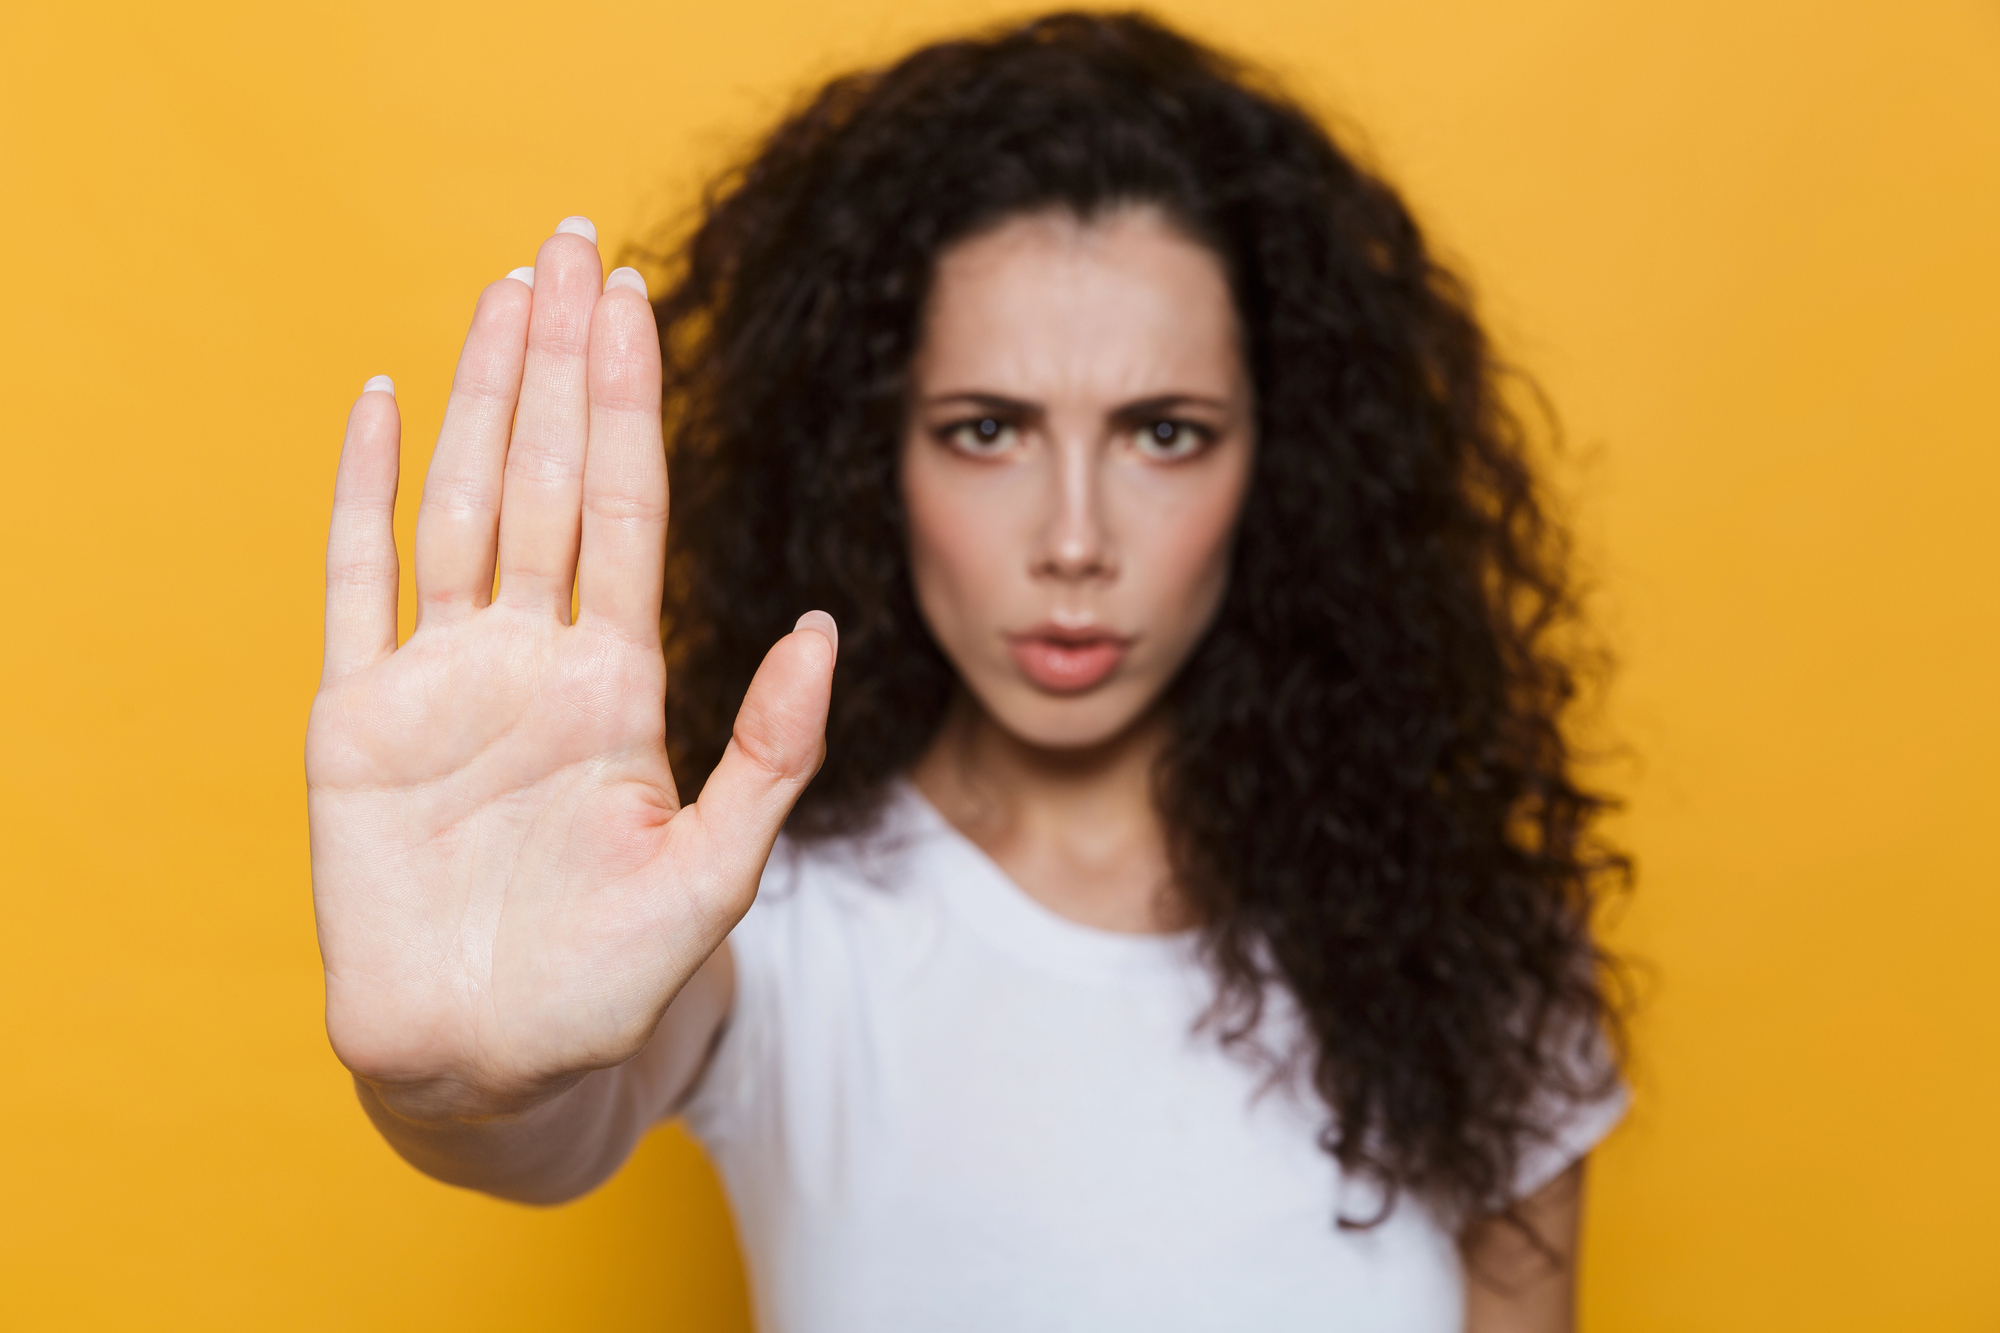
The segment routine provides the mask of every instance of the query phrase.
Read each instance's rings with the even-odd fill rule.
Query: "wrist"
[[[365,1106],[413,1131],[428,1132],[531,1120],[580,1083],[586,1075],[580,1073],[534,1086],[503,1090],[477,1086],[457,1077],[443,1077],[416,1081],[375,1079],[356,1073],[353,1080]]]

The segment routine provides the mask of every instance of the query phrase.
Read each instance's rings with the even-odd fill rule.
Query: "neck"
[[[910,780],[950,823],[991,857],[1026,893],[1059,914],[1088,926],[1130,933],[1159,933],[1191,925],[1172,884],[1164,830],[1152,801],[1152,772],[1167,738],[1165,719],[1151,712],[1112,739],[1090,747],[1057,750],[1028,744],[998,724],[971,698],[961,692],[933,744],[913,768]]]

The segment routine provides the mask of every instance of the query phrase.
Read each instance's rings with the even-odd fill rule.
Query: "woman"
[[[728,1183],[767,1328],[1568,1328],[1584,1155],[1621,1113],[1591,903],[1623,864],[1590,836],[1601,802],[1572,782],[1560,721],[1573,676],[1548,640],[1572,613],[1564,567],[1479,328],[1391,190],[1353,165],[1311,120],[1216,55],[1143,18],[1059,15],[830,84],[716,191],[658,307],[630,268],[602,279],[590,224],[575,218],[479,300],[418,514],[416,633],[396,645],[394,395],[371,382],[349,421],[330,535],[326,673],[307,737],[314,871],[332,1039],[384,1136],[423,1171],[504,1197],[553,1203],[601,1183],[652,1123],[684,1113]]]

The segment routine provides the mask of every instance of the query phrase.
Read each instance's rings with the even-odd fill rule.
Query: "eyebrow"
[[[988,411],[997,416],[1038,416],[1043,410],[1038,404],[997,394],[975,391],[960,391],[931,396],[921,401],[920,407],[935,408],[951,404],[962,404]]]
[[[925,398],[919,406],[932,409],[951,404],[964,404],[1000,415],[1032,418],[1040,416],[1044,410],[1040,404],[1003,395],[979,391],[956,391]],[[1110,414],[1114,419],[1125,420],[1165,415],[1178,408],[1201,407],[1224,413],[1229,406],[1226,400],[1196,394],[1172,393],[1139,399],[1114,407]]]

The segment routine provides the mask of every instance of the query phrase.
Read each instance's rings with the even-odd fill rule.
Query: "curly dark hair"
[[[1592,830],[1608,801],[1578,785],[1563,725],[1580,673],[1568,643],[1579,605],[1564,534],[1539,493],[1525,430],[1462,284],[1431,255],[1406,205],[1263,77],[1142,15],[1064,13],[920,50],[888,68],[837,78],[782,122],[743,165],[712,187],[656,311],[665,352],[673,521],[663,625],[670,663],[669,738],[676,773],[706,775],[723,753],[738,702],[766,649],[809,606],[830,610],[843,630],[823,767],[791,821],[808,838],[861,829],[939,731],[956,675],[925,627],[912,592],[897,471],[911,361],[937,256],[951,243],[1020,213],[1060,207],[1086,219],[1125,204],[1151,204],[1222,259],[1234,288],[1256,391],[1259,446],[1224,605],[1165,698],[1172,736],[1155,781],[1179,885],[1199,915],[1220,995],[1211,1017],[1226,1042],[1254,1033],[1272,983],[1290,990],[1311,1033],[1310,1074],[1330,1113],[1321,1143],[1344,1168],[1411,1192],[1462,1218],[1511,1207],[1510,1182],[1556,1106],[1601,1095],[1616,1075],[1600,1052],[1620,1023],[1613,968],[1589,929],[1595,905],[1629,868]]]

